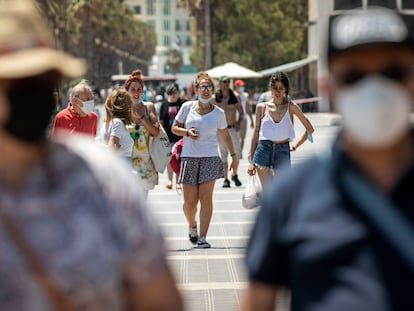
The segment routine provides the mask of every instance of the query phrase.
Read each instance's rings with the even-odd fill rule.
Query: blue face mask
[[[212,99],[212,97],[208,98],[209,99],[205,99],[201,97],[200,96],[199,101],[203,104],[208,104]]]
[[[240,92],[244,92],[245,91],[245,87],[244,86],[240,86],[239,89]]]
[[[133,104],[137,105],[142,103],[143,99],[143,97],[142,97],[136,101],[132,101],[132,105]]]

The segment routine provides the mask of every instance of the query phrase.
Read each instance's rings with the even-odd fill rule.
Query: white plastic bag
[[[245,190],[242,197],[242,206],[245,208],[249,209],[260,206],[261,202],[262,193],[262,189],[260,181],[257,175],[257,174],[254,175],[249,177]]]

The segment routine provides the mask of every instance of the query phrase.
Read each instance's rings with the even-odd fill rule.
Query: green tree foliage
[[[213,64],[218,65],[230,61],[236,62],[256,70],[260,70],[288,62],[298,60],[306,55],[306,30],[303,25],[307,20],[307,0],[263,0],[259,1],[243,0],[227,0],[225,1],[216,1],[213,8]],[[203,68],[204,47],[202,41],[192,56],[192,60],[195,66],[200,70],[209,68]],[[203,38],[202,28],[200,26],[201,37]]]
[[[176,75],[177,72],[180,67],[182,66],[183,62],[183,57],[182,53],[179,49],[171,48],[170,49],[166,51],[166,63],[169,67],[174,75]]]
[[[108,0],[37,0],[40,9],[48,19],[55,32],[57,42],[65,50],[86,60],[88,65],[88,71],[85,77],[100,86],[109,81],[111,74],[118,73],[120,60],[123,65],[123,72],[128,73],[134,69],[139,68],[146,72],[146,64],[155,52],[156,42],[156,35],[153,29],[145,23],[135,19],[132,10],[121,0],[116,1]]]

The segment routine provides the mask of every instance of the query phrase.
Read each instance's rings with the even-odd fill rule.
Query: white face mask
[[[87,114],[88,114],[93,111],[94,107],[94,100],[90,100],[86,101],[81,102],[83,103],[83,107],[81,107],[82,111]]]
[[[409,114],[411,110],[411,99],[408,92],[401,86],[389,79],[378,76],[369,76],[356,83],[338,92],[336,101],[336,105],[339,113],[343,115],[343,121],[344,131],[358,144],[373,148],[389,146],[409,130]]]
[[[211,102],[210,101],[212,100],[212,97],[210,97],[207,99],[205,99],[201,97],[199,97],[199,101],[203,104],[207,104]]]

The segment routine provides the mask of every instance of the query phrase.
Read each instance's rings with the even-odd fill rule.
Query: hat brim
[[[78,77],[84,74],[86,69],[86,66],[84,61],[57,50],[49,48],[34,48],[32,49],[26,49],[11,53],[0,55],[0,78],[15,79],[33,76],[49,71],[54,70],[60,72],[63,76],[72,77]]]

